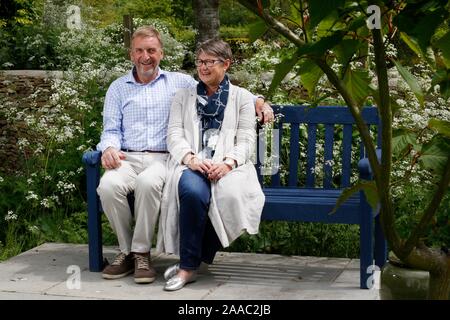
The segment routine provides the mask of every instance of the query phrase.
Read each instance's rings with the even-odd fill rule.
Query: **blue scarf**
[[[197,86],[197,113],[201,122],[201,134],[202,148],[205,152],[205,157],[210,158],[214,155],[215,143],[212,146],[209,142],[210,135],[205,135],[205,132],[209,133],[214,132],[209,129],[217,129],[216,134],[221,128],[224,115],[224,111],[228,100],[229,90],[229,80],[226,74],[215,93],[209,97],[207,95],[206,86],[201,80]]]

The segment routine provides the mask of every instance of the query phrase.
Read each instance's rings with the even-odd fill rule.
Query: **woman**
[[[246,230],[250,234],[257,234],[264,201],[264,195],[259,184],[254,166],[250,160],[254,150],[256,137],[253,96],[246,90],[231,84],[226,73],[231,64],[232,56],[230,46],[222,40],[208,40],[200,45],[196,53],[196,64],[200,81],[196,89],[185,89],[177,93],[172,104],[169,122],[167,142],[170,158],[168,162],[169,170],[173,174],[167,181],[163,196],[157,250],[180,255],[180,263],[167,269],[164,275],[167,281],[164,289],[170,291],[181,289],[185,284],[195,281],[197,269],[202,261],[211,264],[217,251],[222,247],[226,247]]]

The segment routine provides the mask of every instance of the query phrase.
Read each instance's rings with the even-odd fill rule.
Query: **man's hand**
[[[103,168],[108,169],[114,169],[120,167],[122,159],[123,161],[126,157],[125,153],[122,152],[113,147],[108,147],[103,153],[101,159],[102,164]]]
[[[269,104],[265,102],[263,98],[259,98],[256,100],[255,107],[256,113],[260,122],[264,124],[271,122],[274,120],[274,115],[273,110]]]

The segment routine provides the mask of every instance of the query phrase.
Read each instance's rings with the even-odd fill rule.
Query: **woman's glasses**
[[[225,62],[224,61],[220,59],[212,60],[205,60],[197,59],[196,58],[195,63],[197,67],[201,67],[203,64],[207,67],[211,67],[217,63],[221,62]]]

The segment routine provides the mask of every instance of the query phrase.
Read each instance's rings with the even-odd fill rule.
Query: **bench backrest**
[[[320,106],[316,107],[296,106],[273,106],[275,114],[278,119],[273,128],[278,130],[278,134],[273,134],[269,140],[260,128],[258,135],[257,154],[258,154],[256,166],[260,180],[265,186],[278,187],[282,186],[332,189],[350,187],[352,172],[357,172],[357,164],[355,160],[365,157],[365,149],[360,140],[353,116],[347,107],[337,106]],[[375,143],[379,146],[381,141],[380,119],[376,107],[363,107],[362,113],[364,120],[368,124]],[[268,175],[261,165],[272,150],[266,146],[270,144],[273,149],[277,142],[280,150],[278,161],[281,165],[280,170],[274,170]],[[271,155],[277,159],[276,152]],[[316,165],[320,165],[321,173],[318,169]],[[266,142],[271,139],[270,143]]]

